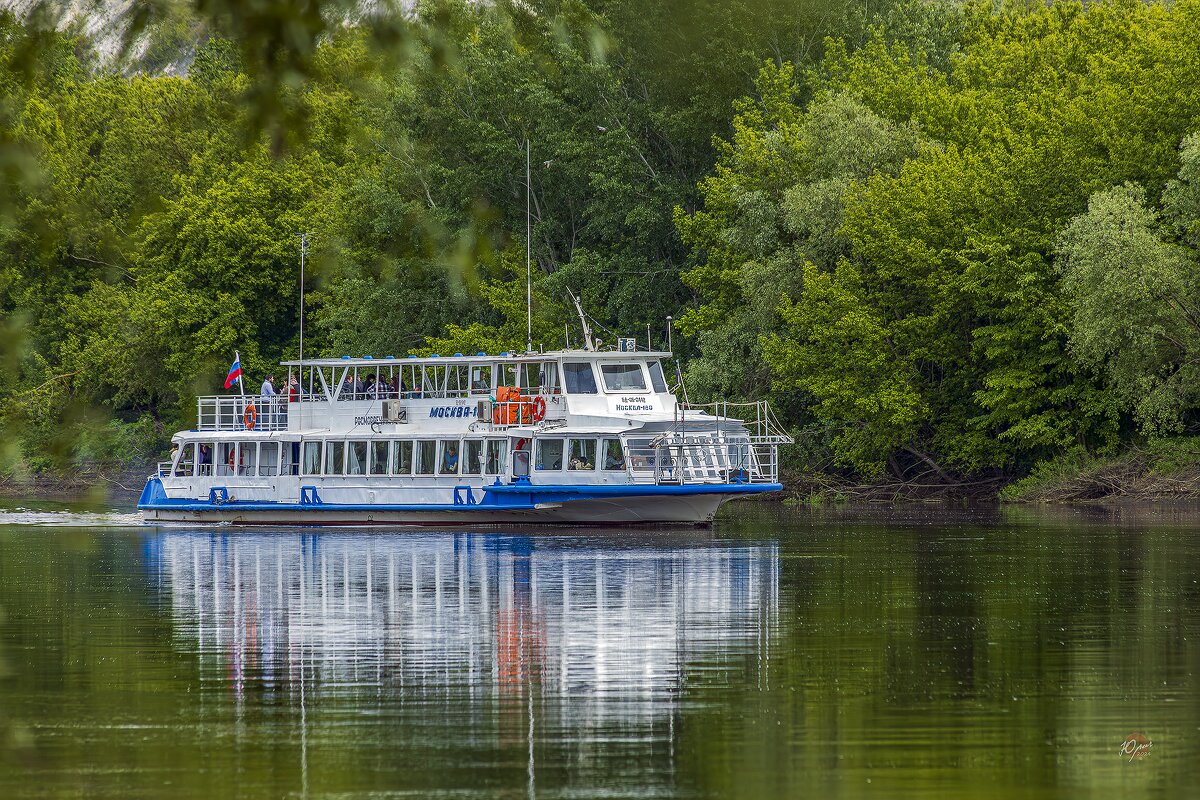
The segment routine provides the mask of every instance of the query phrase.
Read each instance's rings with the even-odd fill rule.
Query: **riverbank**
[[[0,498],[105,503],[135,501],[141,490],[150,468],[143,465],[110,472],[73,472],[68,474],[42,473],[20,478],[10,476],[0,477]]]
[[[1096,456],[1079,448],[1053,460],[1040,463],[1026,477],[1002,474],[970,478],[952,478],[942,481],[900,481],[888,478],[870,483],[841,476],[822,474],[791,475],[784,478],[786,501],[808,505],[835,503],[986,502],[1042,504],[1114,503],[1200,500],[1200,441],[1191,437],[1180,437],[1129,447],[1118,455]]]

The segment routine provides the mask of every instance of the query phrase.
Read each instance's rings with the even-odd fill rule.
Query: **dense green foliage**
[[[742,102],[714,173],[703,185],[705,210],[681,219],[681,229],[697,258],[686,278],[705,301],[683,321],[707,346],[690,373],[718,393],[749,386],[788,397],[835,462],[866,472],[1019,470],[1076,444],[1102,450],[1129,436],[1185,429],[1195,398],[1189,380],[1196,267],[1190,151],[1179,146],[1200,123],[1199,3],[1036,6],[976,4],[949,11],[944,29],[957,30],[957,49],[944,58],[931,59],[918,47],[880,35],[853,51],[835,43],[818,69],[798,80],[787,66],[765,65],[755,97]],[[1163,222],[1150,207],[1162,196]]]
[[[607,330],[661,340],[665,317],[676,317],[691,397],[771,397],[803,439],[793,458],[803,466],[903,477],[1018,473],[1066,451],[1106,452],[1129,440],[1191,432],[1197,420],[1196,357],[1200,350],[1200,41],[1200,2],[1028,5],[907,0],[869,4],[597,0],[478,6],[452,1],[421,5],[414,18],[344,26],[309,18],[293,53],[271,23],[255,41],[258,19],[168,17],[169,41],[197,42],[186,77],[118,73],[96,65],[79,39],[0,20],[0,303],[4,316],[3,471],[96,462],[159,446],[163,432],[188,421],[195,392],[215,390],[236,347],[252,379],[298,348],[299,232],[310,234],[306,353],[494,350],[524,345],[525,153],[530,148],[536,345],[561,346],[570,289]],[[142,67],[171,62],[161,41],[143,54]],[[264,41],[290,54],[281,60],[263,54]]]

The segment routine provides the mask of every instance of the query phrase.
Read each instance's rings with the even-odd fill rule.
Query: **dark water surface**
[[[370,797],[377,798],[1183,797],[1200,793],[1200,514],[1196,511],[802,511],[746,503],[709,531],[431,532],[373,533],[140,527],[130,515],[0,510],[0,798]],[[1118,749],[1134,730],[1152,742],[1145,758],[1131,760]]]

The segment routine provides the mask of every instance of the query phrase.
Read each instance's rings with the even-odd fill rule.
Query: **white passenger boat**
[[[554,523],[709,523],[722,503],[738,497],[779,490],[777,448],[791,440],[774,421],[766,402],[695,407],[679,402],[667,384],[662,364],[669,352],[566,350],[558,352],[416,358],[339,358],[282,362],[289,379],[276,397],[225,395],[198,398],[198,427],[175,434],[173,455],[148,480],[138,505],[146,520],[254,524],[340,525]],[[287,391],[293,376],[299,385]]]

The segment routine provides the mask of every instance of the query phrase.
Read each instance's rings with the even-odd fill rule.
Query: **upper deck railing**
[[[233,430],[287,431],[289,407],[296,405],[287,403],[287,397],[279,396],[205,396],[198,398],[198,430],[228,431]]]

